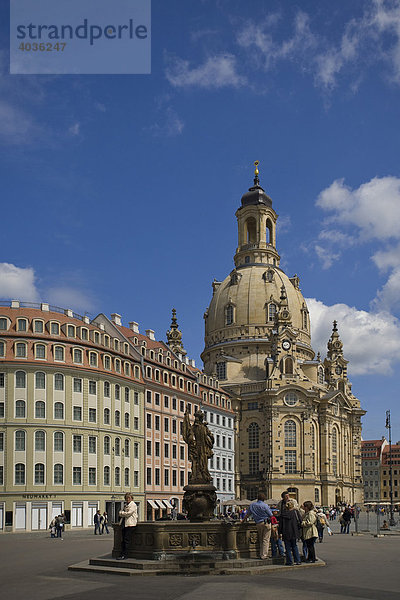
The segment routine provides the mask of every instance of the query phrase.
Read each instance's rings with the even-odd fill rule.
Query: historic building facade
[[[381,499],[381,480],[382,454],[383,450],[388,444],[387,440],[383,437],[379,440],[362,440],[362,468],[364,491],[364,501],[366,504],[374,502],[379,502]]]
[[[146,515],[147,520],[153,520],[167,515],[174,506],[179,513],[182,509],[183,489],[188,482],[190,467],[186,445],[181,435],[183,418],[187,409],[193,420],[196,408],[202,408],[224,431],[224,435],[215,434],[214,464],[218,466],[218,470],[212,470],[213,479],[217,489],[217,495],[220,501],[233,496],[233,467],[234,441],[233,430],[234,416],[229,395],[220,388],[216,378],[207,376],[195,367],[194,361],[188,358],[182,343],[182,334],[178,327],[175,310],[173,310],[171,326],[167,333],[167,343],[156,340],[154,331],[150,329],[140,334],[138,322],[130,322],[128,328],[122,326],[119,314],[114,316],[120,330],[142,356],[144,385],[145,459],[144,464]]]
[[[235,267],[223,281],[213,281],[213,296],[205,315],[205,347],[202,355],[205,373],[217,376],[221,384],[232,396],[237,417],[236,459],[238,475],[236,492],[238,496],[254,498],[259,488],[263,488],[269,497],[279,497],[281,491],[286,488],[301,501],[309,499],[325,506],[339,501],[360,502],[362,498],[361,447],[361,417],[364,413],[357,398],[352,394],[347,372],[347,365],[336,323],[333,328],[325,360],[316,357],[311,345],[309,312],[301,291],[297,274],[289,278],[279,266],[280,258],[276,245],[276,225],[278,216],[272,206],[272,202],[260,185],[257,167],[254,184],[244,196],[236,213],[238,225],[238,245],[234,258]]]
[[[92,527],[94,513],[99,509],[110,513],[121,505],[124,492],[131,489],[139,506],[139,514],[143,519],[144,497],[143,461],[144,451],[143,414],[143,385],[141,356],[108,318],[101,314],[93,320],[47,304],[36,305],[14,301],[0,305],[0,528],[13,531],[47,529],[52,516],[64,513],[68,527]]]

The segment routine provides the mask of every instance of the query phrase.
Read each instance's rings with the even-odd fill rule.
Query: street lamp
[[[389,522],[390,526],[394,526],[396,523],[394,519],[393,506],[393,480],[392,457],[391,433],[391,425],[390,410],[386,410],[386,423],[385,427],[388,429],[389,433],[389,472],[390,478],[389,482],[390,488],[389,487],[390,501],[390,518]]]

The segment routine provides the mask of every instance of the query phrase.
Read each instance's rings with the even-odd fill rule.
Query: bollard
[[[370,529],[369,524],[369,510],[367,510],[367,531],[371,530]]]
[[[377,529],[376,533],[378,537],[380,534],[380,515],[379,508],[376,513],[377,515],[377,526],[376,524]]]

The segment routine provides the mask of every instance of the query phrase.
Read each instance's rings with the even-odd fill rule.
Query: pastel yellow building
[[[260,185],[257,167],[253,185],[243,196],[236,214],[238,225],[238,244],[234,258],[235,267],[223,281],[213,281],[213,296],[205,315],[205,347],[202,355],[205,373],[217,376],[222,386],[231,394],[237,415],[236,461],[237,469],[236,494],[253,500],[259,488],[264,489],[269,497],[278,497],[285,488],[300,501],[311,500],[324,506],[343,501],[354,503],[362,501],[361,442],[361,416],[365,413],[351,390],[343,348],[335,321],[325,361],[316,356],[311,344],[311,333],[309,312],[301,290],[298,276],[288,277],[280,267],[280,257],[276,247],[276,225],[278,216],[272,206],[272,201]]]

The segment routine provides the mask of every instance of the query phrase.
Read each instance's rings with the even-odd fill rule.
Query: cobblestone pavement
[[[370,534],[354,535],[333,535],[317,546],[317,554],[327,562],[327,568],[303,569],[257,576],[227,576],[183,577],[167,576],[136,578],[68,572],[67,566],[93,556],[109,555],[112,545],[112,536],[94,536],[91,532],[66,532],[64,541],[49,538],[47,534],[4,534],[0,539],[0,559],[3,597],[15,600],[45,600],[52,599],[107,600],[111,597],[123,600],[204,600],[208,596],[217,600],[264,600],[269,597],[275,600],[294,600],[306,598],[310,600],[337,600],[341,598],[388,600],[398,600],[400,580],[398,566],[400,535],[393,535],[377,538]],[[333,530],[337,530],[337,523],[333,522]]]

